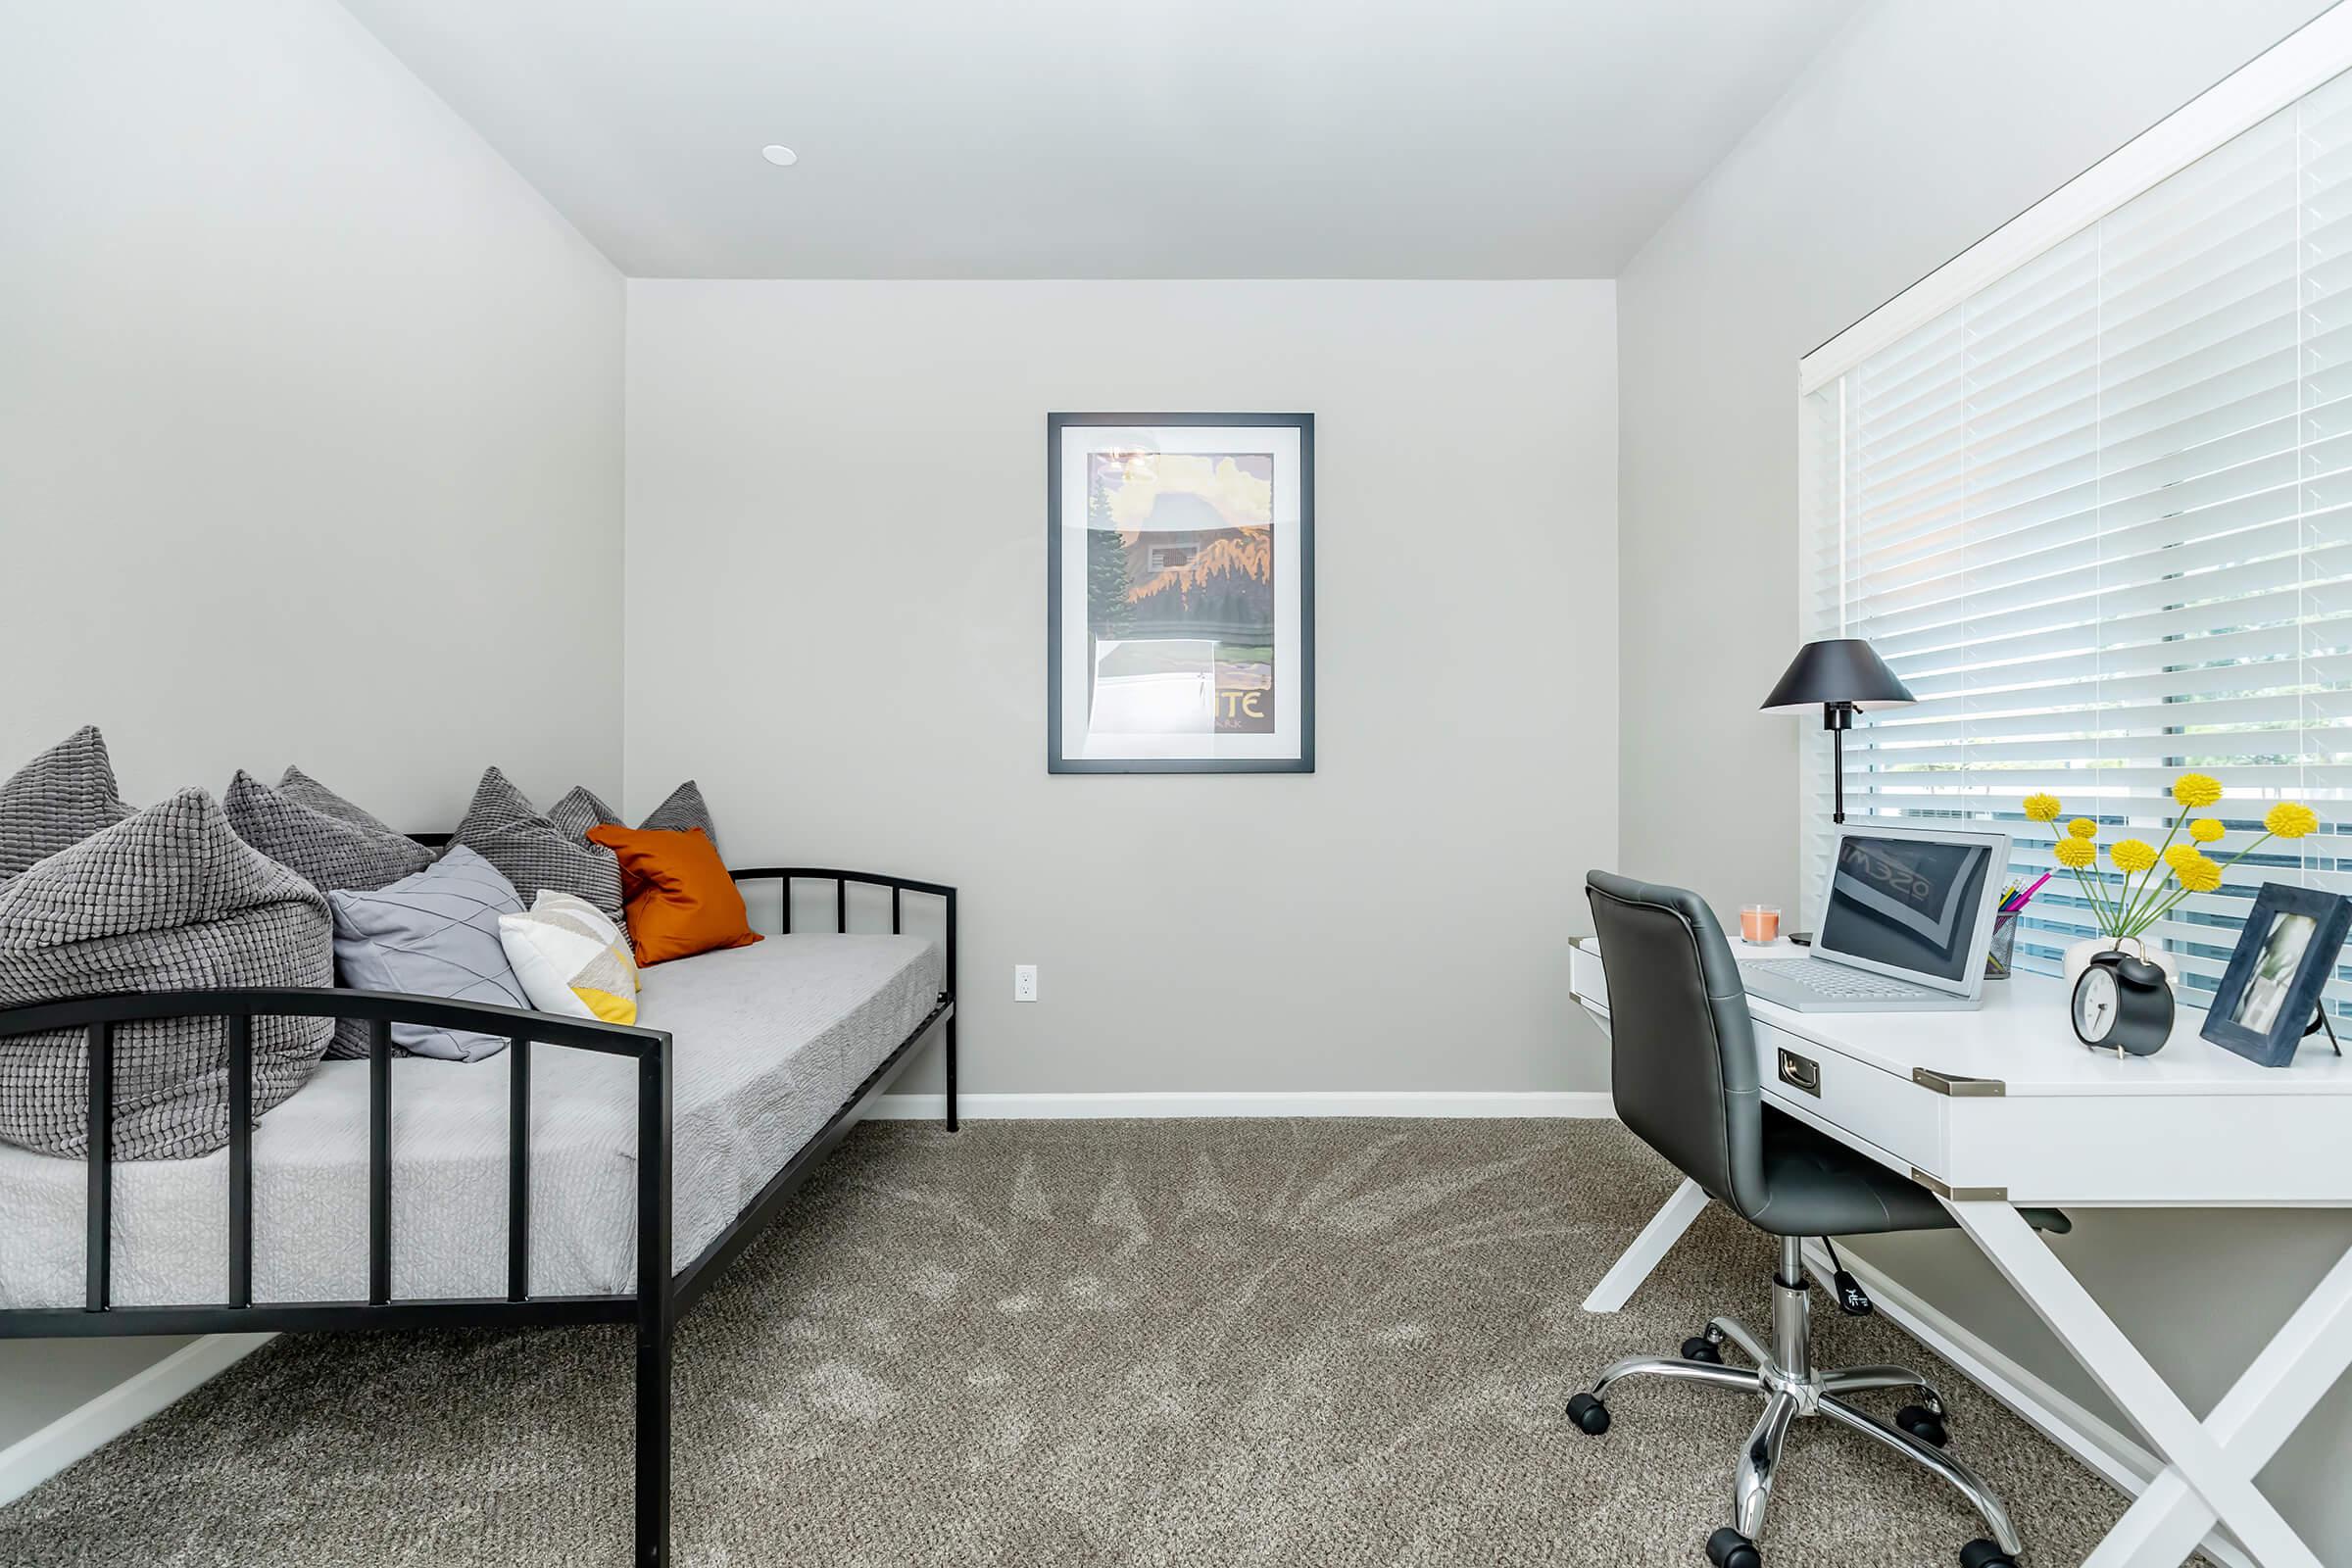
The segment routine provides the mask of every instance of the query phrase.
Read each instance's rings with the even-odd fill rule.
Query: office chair
[[[1763,1103],[1751,1020],[1736,960],[1709,908],[1695,894],[1596,871],[1588,874],[1588,894],[1600,943],[1610,1004],[1614,1102],[1624,1125],[1748,1223],[1781,1241],[1770,1345],[1730,1317],[1717,1317],[1676,1356],[1638,1357],[1616,1363],[1568,1403],[1567,1414],[1595,1439],[1611,1425],[1607,1397],[1628,1377],[1660,1376],[1760,1396],[1766,1405],[1740,1456],[1734,1483],[1733,1524],[1709,1538],[1706,1556],[1718,1568],[1762,1568],[1757,1543],[1789,1428],[1800,1417],[1825,1416],[1911,1458],[1954,1487],[1981,1514],[1993,1539],[1972,1541],[1959,1552],[1963,1568],[2014,1568],[2023,1546],[2002,1505],[1978,1477],[1946,1453],[1945,1405],[1935,1387],[1917,1371],[1883,1365],[1820,1371],[1811,1362],[1803,1237],[1952,1228],[1956,1223],[1928,1190]],[[1918,1390],[1923,1397],[1888,1425],[1850,1403],[1850,1396],[1880,1390]],[[2069,1222],[2055,1210],[2023,1211],[2036,1227],[2063,1232]],[[1752,1370],[1724,1364],[1719,1348],[1727,1340],[1753,1362]]]

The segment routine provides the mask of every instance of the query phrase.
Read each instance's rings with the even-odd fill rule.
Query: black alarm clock
[[[2094,956],[2076,982],[2071,1008],[2074,1030],[2084,1045],[2096,1049],[2114,1049],[2118,1054],[2150,1055],[2162,1049],[2169,1039],[2175,1020],[2175,1002],[2163,969],[2119,951],[2108,951]]]

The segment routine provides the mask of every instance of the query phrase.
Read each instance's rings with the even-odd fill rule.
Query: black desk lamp
[[[1916,699],[1865,639],[1841,638],[1806,643],[1759,708],[1764,711],[1802,712],[1820,704],[1825,727],[1834,735],[1835,822],[1844,822],[1842,784],[1842,734],[1851,727],[1857,705],[1892,706],[1913,704]]]

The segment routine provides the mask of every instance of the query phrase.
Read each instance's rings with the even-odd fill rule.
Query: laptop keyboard
[[[1843,1000],[1917,996],[1923,988],[1819,960],[1797,959],[1757,962],[1743,966],[1750,970],[1771,974],[1818,996]]]

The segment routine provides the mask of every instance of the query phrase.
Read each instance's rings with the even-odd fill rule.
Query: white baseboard
[[[2137,1497],[2161,1468],[2158,1459],[2141,1445],[1930,1303],[1848,1250],[1840,1254],[1872,1298],[1880,1312],[1969,1376],[1971,1380],[2129,1496]],[[2256,1568],[2244,1551],[2217,1531],[2203,1543],[2201,1550],[2226,1568]],[[1805,1243],[1806,1261],[1825,1280],[1832,1274],[1831,1258],[1819,1241]]]
[[[55,1474],[156,1414],[276,1336],[268,1333],[205,1335],[0,1451],[0,1505],[14,1500]]]
[[[959,1116],[966,1119],[1019,1119],[1352,1117],[1446,1118],[1608,1117],[1615,1113],[1607,1091],[1568,1092],[1307,1091],[1303,1092],[1155,1092],[1040,1094],[966,1094],[959,1096]],[[908,1093],[879,1096],[865,1113],[870,1119],[936,1120],[945,1116],[945,1094]]]

